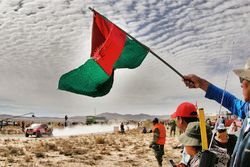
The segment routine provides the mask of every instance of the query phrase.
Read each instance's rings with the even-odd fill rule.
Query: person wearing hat
[[[198,120],[198,118],[197,109],[195,105],[189,102],[183,102],[177,107],[176,112],[171,115],[172,118],[176,118],[177,126],[182,132],[186,132],[185,131],[187,127],[190,122],[197,122]],[[175,167],[183,167],[187,166],[188,163],[190,159],[190,156],[186,153],[185,148],[184,148],[182,152],[182,157],[181,162]]]
[[[153,123],[154,126],[152,131],[153,133],[153,140],[150,145],[149,147],[153,149],[155,154],[155,156],[158,162],[159,167],[162,167],[162,164],[163,158],[162,158],[164,154],[164,147],[166,139],[166,131],[165,127],[161,122],[160,124],[158,118],[154,118]]]
[[[213,141],[213,144],[219,147],[224,148],[227,150],[227,154],[231,157],[232,154],[237,140],[237,136],[230,134],[227,133],[227,130],[224,124],[222,123],[221,123],[217,126],[216,133],[216,134]],[[229,162],[227,166],[231,165],[230,164]]]
[[[217,101],[219,104],[224,96],[222,105],[235,115],[239,117],[244,120],[236,145],[231,158],[230,167],[241,167],[246,166],[250,164],[250,159],[247,151],[246,153],[247,148],[250,144],[250,132],[249,134],[250,128],[250,116],[249,112],[250,94],[250,58],[243,69],[237,69],[233,70],[235,74],[239,77],[240,81],[244,100],[239,99],[230,93],[226,91],[223,96],[223,90],[208,82],[208,81],[193,74],[188,75],[184,76],[184,80],[183,80],[187,87],[192,88],[199,88],[205,91],[206,93],[205,97]]]
[[[193,122],[197,122],[198,120],[198,118],[197,109],[195,105],[189,102],[183,102],[177,107],[176,112],[171,115],[171,118],[176,118],[177,126],[179,128],[183,131],[185,131],[187,127],[188,123]]]
[[[188,125],[185,132],[181,135],[179,136],[179,140],[184,146],[186,151],[191,157],[187,165],[187,167],[200,167],[202,149],[201,132],[200,127],[200,123],[198,122],[192,122],[188,124]],[[213,147],[210,151],[214,153],[215,154],[218,161],[213,165],[216,165],[218,167],[223,167],[227,164],[229,157],[226,153],[226,150],[222,150],[215,147]],[[212,136],[212,132],[210,126],[206,125],[207,141],[209,144],[209,140],[210,142]]]

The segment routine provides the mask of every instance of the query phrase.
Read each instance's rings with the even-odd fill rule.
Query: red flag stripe
[[[94,19],[92,35],[92,51],[91,56],[103,69],[108,75],[112,75],[113,70],[113,66],[116,62],[120,56],[124,47],[126,40],[126,34],[121,31],[118,27],[106,20],[101,16],[99,14],[95,13],[94,15]]]

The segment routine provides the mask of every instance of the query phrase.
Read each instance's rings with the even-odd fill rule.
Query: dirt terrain
[[[16,129],[9,130],[9,132],[17,131],[17,134],[0,134],[0,166],[32,166],[42,167],[46,166],[85,167],[95,166],[96,167],[131,167],[135,166],[142,167],[158,167],[153,151],[149,148],[149,144],[152,139],[152,133],[142,134],[140,129],[136,129],[128,131],[124,134],[114,133],[96,134],[62,137],[51,137],[35,138],[33,137],[25,138],[23,134]],[[170,166],[167,160],[172,159],[176,162],[178,162],[181,154],[179,149],[173,149],[174,146],[178,145],[177,138],[167,137],[167,142],[165,146],[164,166]]]

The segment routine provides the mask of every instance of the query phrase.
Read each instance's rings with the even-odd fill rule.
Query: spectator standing
[[[149,147],[153,149],[155,154],[155,156],[158,162],[159,167],[162,167],[162,164],[164,152],[164,147],[166,139],[166,130],[164,125],[160,123],[159,122],[158,118],[154,118],[153,123],[154,126],[152,131],[153,133],[153,140],[150,145]]]
[[[67,123],[68,117],[69,116],[65,115],[65,121],[64,126],[67,127]]]
[[[175,137],[176,131],[176,125],[177,127],[176,122],[174,119],[172,119],[169,124],[170,126],[170,136],[173,137],[171,136]]]
[[[123,122],[120,124],[120,127],[121,133],[125,133],[124,125]]]

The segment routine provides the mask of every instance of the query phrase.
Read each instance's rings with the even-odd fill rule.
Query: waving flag
[[[61,76],[58,87],[59,89],[75,93],[89,96],[94,97],[103,96],[107,94],[111,89],[113,84],[114,74],[115,69],[122,68],[127,68],[132,69],[138,67],[142,62],[146,56],[150,49],[142,45],[136,41],[132,39],[123,31],[115,25],[99,14],[94,11],[94,17],[92,35],[92,46],[91,55],[90,59],[78,68],[71,71]]]

